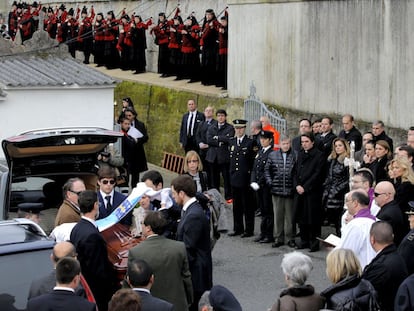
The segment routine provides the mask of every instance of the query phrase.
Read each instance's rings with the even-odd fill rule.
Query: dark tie
[[[193,113],[190,113],[189,123],[187,136],[193,136],[193,120],[194,116]]]
[[[183,208],[181,211],[181,219],[183,219],[185,214],[185,212]]]
[[[106,207],[107,211],[111,211],[112,209],[111,200],[111,196],[109,195],[105,197],[105,198],[107,202]]]

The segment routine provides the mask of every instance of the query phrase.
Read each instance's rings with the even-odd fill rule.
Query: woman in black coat
[[[344,203],[344,198],[346,193],[349,192],[349,168],[345,166],[344,162],[345,158],[350,156],[350,148],[348,142],[342,138],[336,138],[333,142],[332,151],[328,159],[328,173],[324,185],[323,202],[329,224],[333,224],[336,230],[336,234],[340,236],[341,219]]]
[[[364,279],[361,279],[361,267],[359,262],[352,250],[346,249],[335,249],[329,253],[326,259],[327,267],[326,269],[327,275],[333,285],[321,292],[321,296],[326,299],[326,308],[332,310],[350,311],[359,310],[374,311],[378,307],[377,298],[377,294],[372,284],[368,281]]]

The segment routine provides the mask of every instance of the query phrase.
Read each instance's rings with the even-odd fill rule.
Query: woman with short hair
[[[321,294],[321,296],[326,298],[326,308],[333,310],[377,310],[370,308],[377,306],[377,294],[374,288],[370,282],[364,279],[361,279],[361,267],[358,259],[352,250],[340,248],[342,249],[335,249],[329,253],[326,259],[327,266],[326,271],[328,277],[333,284],[333,285],[326,289]]]
[[[294,251],[295,252],[288,253],[284,255],[281,265],[282,270],[285,276],[285,281],[288,286],[288,288],[282,291],[279,298],[272,307],[270,311],[286,310],[299,311],[303,310],[310,311],[317,311],[324,307],[324,299],[319,294],[315,293],[314,287],[311,285],[305,285],[306,281],[313,267],[312,261],[310,257],[300,252]]]

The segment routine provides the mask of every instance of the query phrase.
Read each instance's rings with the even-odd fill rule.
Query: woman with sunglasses
[[[404,213],[410,210],[410,206],[408,204],[409,201],[414,201],[414,172],[412,168],[411,163],[406,157],[397,156],[390,162],[390,166],[392,173],[392,180],[396,193],[394,198],[397,202],[401,209]],[[406,224],[408,225],[408,220]],[[403,218],[406,219],[406,217]]]

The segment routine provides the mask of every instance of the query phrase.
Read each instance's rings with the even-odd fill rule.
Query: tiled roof
[[[11,57],[0,57],[0,87],[16,87],[69,86],[73,85],[86,86],[102,86],[116,84],[117,80],[94,69],[85,65],[69,56],[65,57],[49,56],[45,57],[37,56],[13,56]]]

